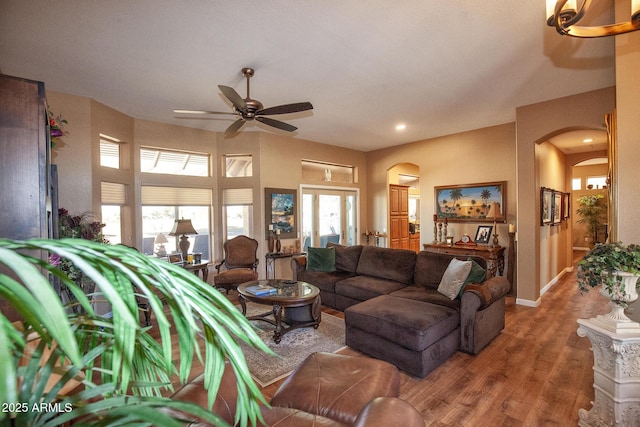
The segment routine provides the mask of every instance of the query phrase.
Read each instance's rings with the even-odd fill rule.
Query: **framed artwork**
[[[568,220],[570,216],[570,204],[571,194],[569,193],[563,193],[563,199],[562,208],[563,206],[562,215],[562,219],[564,220]]]
[[[478,227],[474,241],[475,243],[480,244],[488,244],[490,240],[493,227],[494,226],[490,226],[480,225],[482,226],[478,226]]]
[[[560,223],[562,219],[562,205],[563,193],[554,190],[553,195],[553,200],[552,209],[553,213],[552,224],[556,225]]]
[[[541,187],[540,205],[541,225],[547,225],[552,223],[553,215],[553,190],[545,187]]]
[[[183,262],[183,258],[181,253],[176,253],[174,254],[169,254],[168,257],[168,262],[172,264],[182,264]]]
[[[435,203],[438,221],[446,219],[450,222],[506,222],[506,181],[461,185],[435,186]]]
[[[266,237],[268,240],[269,235],[277,230],[280,230],[280,238],[297,238],[297,190],[269,188],[265,188],[265,211]]]

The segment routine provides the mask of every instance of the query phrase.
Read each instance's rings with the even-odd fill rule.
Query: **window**
[[[301,162],[302,172],[302,179],[311,182],[325,182],[348,183],[357,183],[356,176],[355,166],[344,165],[308,160],[304,160]]]
[[[101,182],[101,213],[102,223],[105,224],[102,230],[104,237],[112,244],[118,244],[122,243],[122,207],[126,202],[126,187],[124,184],[108,182]]]
[[[229,154],[224,156],[225,177],[252,177],[252,155],[241,155]]]
[[[175,219],[190,219],[198,234],[188,236],[190,244],[189,253],[202,253],[202,260],[210,260],[210,254],[211,230],[210,232],[211,216],[212,190],[204,188],[189,188],[173,187],[143,186],[141,190],[142,216],[143,252],[151,255],[156,252],[155,239],[161,233],[170,241],[164,245],[168,254],[176,252],[180,236],[168,236],[173,227]]]
[[[587,188],[600,189],[606,188],[606,177],[604,176],[595,176],[593,177],[587,177],[586,181],[587,187]]]
[[[581,190],[581,182],[582,184],[581,178],[573,178],[572,181],[572,190],[576,191],[577,190]]]
[[[204,177],[209,176],[210,164],[210,155],[202,153],[194,153],[182,151],[151,148],[147,147],[140,150],[140,154],[141,172],[148,173],[161,174],[182,175]]]
[[[235,188],[233,189],[223,189],[223,213],[225,222],[224,229],[225,230],[224,241],[239,235],[245,235],[250,236],[254,233],[252,232],[253,214],[253,188]]]
[[[100,134],[100,165],[104,167],[112,168],[116,169],[120,169],[120,141],[117,139],[106,135]]]

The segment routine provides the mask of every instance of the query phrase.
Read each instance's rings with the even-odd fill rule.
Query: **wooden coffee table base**
[[[246,318],[249,320],[259,320],[267,322],[275,326],[273,338],[276,344],[280,343],[283,335],[290,331],[303,327],[313,327],[317,329],[321,321],[321,300],[319,295],[307,304],[296,306],[288,306],[273,302],[273,310]],[[239,300],[242,308],[242,312],[246,317],[246,298],[240,293]],[[283,327],[284,322],[287,326]],[[253,300],[253,302],[260,302]]]

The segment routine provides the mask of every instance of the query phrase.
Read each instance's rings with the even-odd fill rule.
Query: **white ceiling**
[[[217,84],[232,86],[244,97],[245,85],[240,69],[248,65],[257,71],[251,82],[251,95],[267,107],[294,102],[311,101],[314,111],[277,117],[298,127],[293,137],[365,151],[515,121],[516,107],[615,85],[613,39],[577,39],[561,36],[545,24],[545,0],[498,1],[386,0],[261,1],[183,0],[0,0],[0,70],[6,74],[44,81],[47,89],[88,97],[134,117],[223,132],[234,117],[221,115],[215,120],[175,119],[173,108],[199,109],[224,111],[231,108],[219,92]],[[592,13],[596,23],[612,22],[612,0],[600,0]],[[245,131],[266,130],[254,123]],[[406,130],[397,133],[394,127],[405,122]]]

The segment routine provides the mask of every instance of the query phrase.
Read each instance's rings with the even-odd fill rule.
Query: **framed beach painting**
[[[276,230],[280,230],[279,234],[280,238],[297,238],[297,223],[296,219],[297,213],[297,191],[289,189],[265,188],[265,211],[266,237],[268,240],[269,235],[276,232]]]
[[[446,219],[450,222],[506,222],[506,181],[461,185],[435,186],[435,204],[438,221]]]

